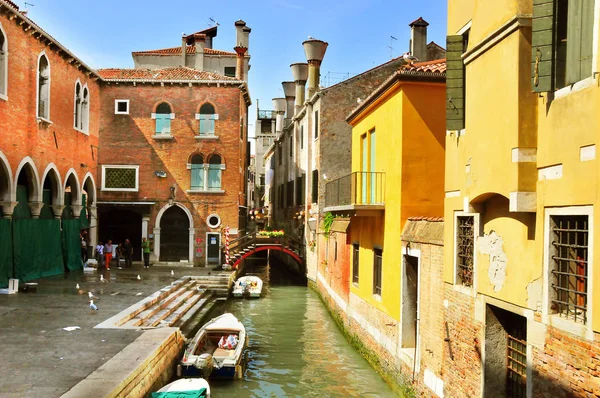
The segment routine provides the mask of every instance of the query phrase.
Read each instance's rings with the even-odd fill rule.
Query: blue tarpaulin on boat
[[[153,398],[201,398],[206,397],[206,389],[202,388],[202,389],[192,391],[172,392],[153,392],[151,396]]]

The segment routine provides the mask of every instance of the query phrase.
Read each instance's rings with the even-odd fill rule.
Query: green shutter
[[[566,84],[573,84],[592,75],[593,32],[594,14],[594,0],[569,0],[568,9],[567,44]]]
[[[533,10],[532,31],[532,90],[535,92],[548,92],[554,89],[553,73],[554,41],[553,42],[555,21],[554,14],[556,0],[534,0]]]
[[[459,130],[464,128],[464,64],[461,57],[463,53],[463,35],[452,35],[447,37],[447,47],[446,58],[447,56],[446,89],[446,126],[447,130]]]

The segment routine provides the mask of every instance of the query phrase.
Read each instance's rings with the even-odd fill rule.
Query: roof
[[[410,27],[414,26],[418,26],[425,27],[429,25],[429,23],[425,21],[422,17],[419,17],[418,19],[414,21],[409,24]]]
[[[414,216],[412,217],[408,217],[408,220],[411,221],[420,221],[439,222],[443,222],[445,218],[441,217],[432,217],[418,216]]]
[[[212,72],[202,71],[187,67],[171,67],[173,68],[155,69],[117,69],[113,68],[105,69],[100,69],[97,71],[101,78],[108,81],[199,81],[230,82],[239,82],[239,80]]]
[[[446,65],[446,59],[440,59],[431,61],[414,63],[409,63],[401,66],[399,70],[395,72],[383,83],[377,88],[355,108],[349,114],[345,119],[349,122],[357,116],[372,103],[380,97],[391,87],[398,81],[402,80],[404,81],[408,80],[427,81],[441,82],[445,81]]]
[[[132,52],[133,56],[145,55],[164,56],[168,56],[181,55],[182,49],[181,45],[178,47],[167,48],[161,49],[141,51]],[[204,55],[223,55],[236,56],[236,52],[231,52],[220,50],[213,49],[209,48],[204,48]],[[186,54],[195,54],[196,50],[195,46],[186,46]]]
[[[432,47],[430,46],[434,46],[440,49],[441,50],[445,51],[447,50],[443,47],[439,45],[433,41],[431,41],[431,42],[427,44],[427,48]]]
[[[400,60],[403,60],[403,56],[399,56],[399,57],[394,58],[384,63],[367,70],[350,78],[320,90],[320,92],[325,92],[335,87],[346,84],[352,81],[359,79],[363,76],[373,71],[386,66],[392,63],[396,62]]]

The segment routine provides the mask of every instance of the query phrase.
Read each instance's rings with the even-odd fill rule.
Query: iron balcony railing
[[[259,120],[266,119],[275,119],[276,113],[275,111],[271,110],[259,110],[258,113],[258,118]]]
[[[329,207],[355,205],[383,205],[385,202],[384,198],[385,188],[385,172],[355,172],[330,182],[326,184],[325,201],[325,207]]]

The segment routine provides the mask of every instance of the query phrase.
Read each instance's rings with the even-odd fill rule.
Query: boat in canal
[[[207,381],[201,378],[189,378],[185,379],[179,379],[165,386],[156,392],[151,393],[151,398],[179,398],[184,396],[187,398],[210,398],[210,387]]]
[[[231,313],[226,313],[207,322],[197,333],[188,345],[177,369],[178,375],[184,377],[223,378],[228,379],[241,378],[243,374],[244,351],[248,344],[245,326]]]
[[[235,298],[240,298],[245,296],[251,298],[259,298],[261,294],[263,285],[262,281],[259,277],[255,276],[243,276],[238,279],[235,283],[233,288],[232,293]]]

